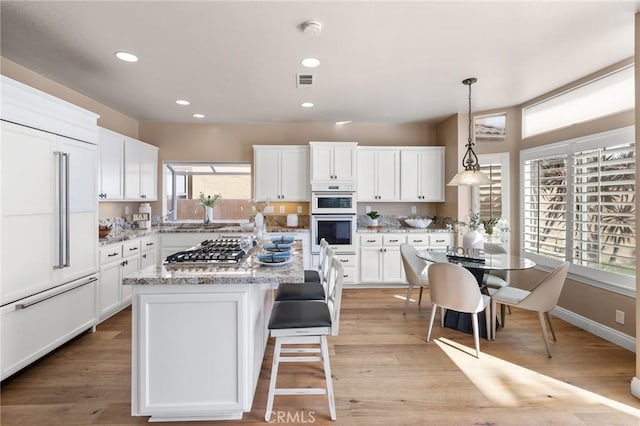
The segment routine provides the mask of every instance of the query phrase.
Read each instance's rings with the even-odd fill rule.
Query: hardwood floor
[[[515,309],[507,318],[506,328],[498,330],[497,341],[481,340],[481,359],[473,357],[473,336],[434,325],[434,341],[427,344],[424,339],[430,306],[427,292],[421,308],[412,302],[405,318],[402,314],[405,289],[346,289],[344,293],[339,336],[330,338],[332,367],[337,409],[337,422],[330,421],[326,396],[280,396],[275,399],[273,424],[405,425],[636,425],[640,423],[640,401],[630,395],[630,380],[635,374],[635,354],[605,341],[555,318],[558,341],[552,345],[553,358],[547,358],[535,313]],[[129,425],[147,423],[147,417],[130,417],[130,312],[128,308],[99,326],[97,332],[83,335],[3,383],[1,393],[1,425]],[[267,350],[253,408],[241,421],[184,423],[189,425],[264,424],[264,411],[273,350],[271,343]],[[320,364],[283,365],[278,378],[280,386],[324,386]]]

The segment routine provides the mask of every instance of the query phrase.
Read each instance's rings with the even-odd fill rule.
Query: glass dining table
[[[469,257],[462,255],[440,251],[423,250],[416,253],[418,257],[429,262],[436,263],[456,263],[467,269],[473,274],[482,290],[487,295],[488,291],[483,285],[484,274],[490,271],[508,271],[529,269],[536,266],[535,262],[527,258],[505,254],[495,254],[483,253],[477,257]],[[471,322],[471,314],[458,312],[451,310],[447,310],[444,320],[445,327],[455,329],[469,334],[473,334]],[[480,335],[485,338],[488,337],[484,319],[484,312],[478,313],[478,324],[480,328]]]

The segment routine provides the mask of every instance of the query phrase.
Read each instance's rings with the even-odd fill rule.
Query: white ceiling
[[[343,120],[371,123],[394,123],[436,120],[467,109],[467,88],[460,83],[465,77],[478,77],[478,83],[473,86],[473,111],[513,106],[633,55],[634,37],[634,14],[640,10],[640,1],[513,1],[347,2],[325,1],[198,1],[190,2],[146,1],[31,2],[1,0],[1,55],[141,121],[186,122],[332,122]],[[308,55],[321,59],[314,88],[296,89],[296,72],[308,72],[299,62]],[[299,24],[310,19],[321,21],[324,30],[318,35],[303,34]],[[120,62],[112,54],[119,49],[138,54],[140,61],[134,64]],[[191,106],[181,107],[174,103],[179,98],[191,100]],[[303,110],[299,103],[313,101],[317,107]],[[195,111],[207,115],[203,120],[190,117]]]

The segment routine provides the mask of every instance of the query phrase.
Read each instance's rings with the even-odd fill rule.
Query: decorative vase
[[[483,234],[476,230],[470,230],[463,235],[463,239],[462,244],[464,248],[482,249],[484,244],[484,238]]]
[[[204,206],[204,224],[208,224],[213,222],[213,207]]]
[[[372,227],[377,227],[378,225],[378,219],[369,219],[369,226]]]
[[[262,213],[261,212],[257,212],[254,220],[255,224],[255,228],[258,230],[262,230],[262,229],[264,222],[264,217]]]

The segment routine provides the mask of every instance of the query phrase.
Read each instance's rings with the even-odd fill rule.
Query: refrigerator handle
[[[70,153],[62,153],[62,157],[64,158],[65,168],[64,191],[65,209],[65,258],[62,267],[70,267],[70,189]]]
[[[62,151],[55,151],[54,153],[58,158],[58,242],[58,264],[54,266],[54,269],[61,269],[70,266],[70,215],[69,211],[70,207],[69,174],[70,167],[69,162],[70,154]]]

